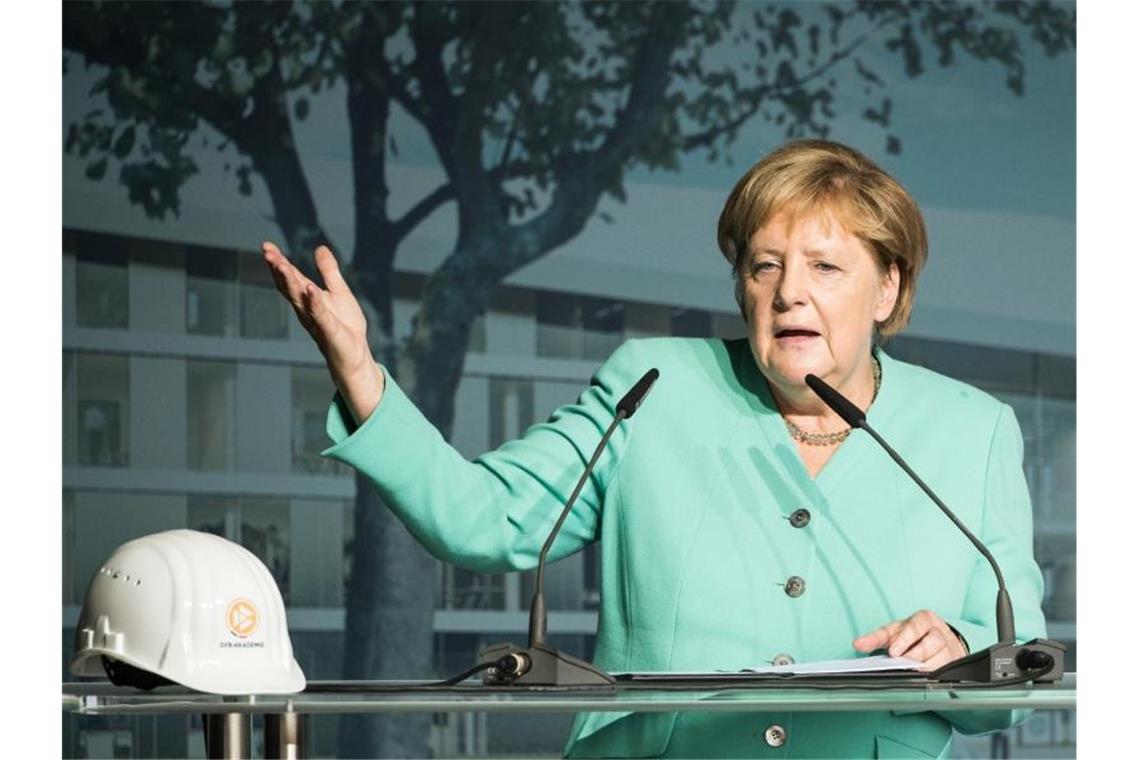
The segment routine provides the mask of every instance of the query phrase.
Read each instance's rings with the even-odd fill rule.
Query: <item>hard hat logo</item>
[[[229,604],[226,614],[226,620],[229,630],[235,635],[242,638],[252,635],[258,629],[259,618],[256,606],[249,599],[239,598]]]

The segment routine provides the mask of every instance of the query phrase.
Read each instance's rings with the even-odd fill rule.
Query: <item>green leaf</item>
[[[134,146],[135,140],[135,125],[130,125],[121,132],[118,138],[114,141],[113,151],[116,157],[120,159],[125,159],[130,153]]]
[[[85,175],[88,179],[95,180],[101,180],[105,175],[108,164],[108,159],[104,157],[86,166]]]

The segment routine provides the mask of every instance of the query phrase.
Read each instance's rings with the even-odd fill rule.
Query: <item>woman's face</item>
[[[741,273],[743,310],[749,327],[750,344],[761,371],[770,382],[784,389],[804,385],[804,378],[809,372],[842,389],[869,362],[875,322],[884,320],[891,314],[898,296],[898,269],[893,263],[889,272],[882,273],[868,245],[846,231],[828,212],[804,216],[789,227],[786,214],[778,213],[753,235]]]

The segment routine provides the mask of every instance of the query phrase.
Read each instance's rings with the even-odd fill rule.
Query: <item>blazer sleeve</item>
[[[357,428],[339,393],[328,409],[326,430],[333,444],[321,454],[350,465],[370,479],[387,505],[427,550],[439,559],[480,572],[504,572],[536,567],[541,548],[606,429],[614,418],[617,403],[639,376],[636,342],[626,342],[601,366],[575,403],[558,408],[546,422],[532,426],[521,437],[467,462],[423,415],[385,370],[385,390],[378,408]],[[606,488],[616,470],[627,439],[627,423],[619,425],[599,458],[550,552],[551,561],[581,549],[597,538]]]
[[[1042,610],[1043,578],[1033,554],[1032,508],[1023,468],[1023,439],[1013,409],[1002,403],[992,435],[984,481],[982,523],[979,538],[988,548],[1001,568],[1013,607],[1017,642],[1046,636],[1044,615]],[[998,585],[988,560],[979,555],[960,616],[946,619],[964,638],[971,652],[990,646],[997,641],[995,610]],[[1005,729],[1027,718],[1031,710],[1007,711],[946,711],[939,713],[962,732],[970,734]]]

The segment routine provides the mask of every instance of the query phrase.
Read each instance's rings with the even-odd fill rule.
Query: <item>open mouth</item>
[[[803,329],[784,329],[776,332],[776,338],[780,339],[785,338],[801,338],[818,337],[819,333],[811,330]]]

